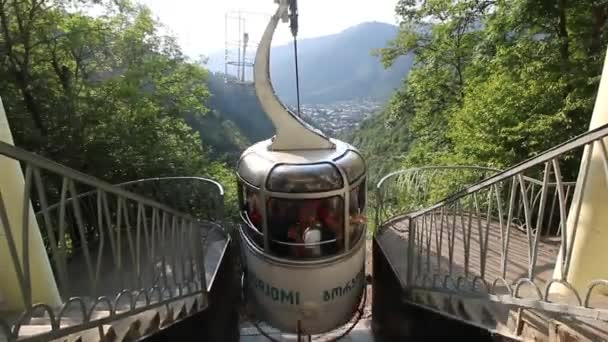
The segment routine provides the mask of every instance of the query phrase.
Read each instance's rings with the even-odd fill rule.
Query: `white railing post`
[[[24,213],[25,180],[20,166],[19,161],[0,155],[0,191],[1,197],[0,210],[4,211],[8,224],[6,228],[0,218],[0,295],[3,299],[8,310],[27,310],[29,305],[41,302],[53,307],[61,306],[61,300],[32,206],[30,201],[28,208],[28,213]],[[14,144],[7,117],[0,98],[0,141],[10,144]],[[13,259],[9,246],[9,240],[11,240],[19,260],[21,272],[29,271],[29,275],[23,273],[21,280],[14,266]],[[23,237],[24,229],[28,230],[28,253],[24,253],[23,248],[24,244]],[[29,260],[29,267],[24,267],[24,254]],[[27,225],[23,226],[26,219]]]
[[[606,160],[601,147],[596,142],[585,147],[578,177],[567,221],[567,243],[564,256],[560,251],[553,277],[559,279],[565,278],[580,294],[584,294],[592,280],[608,277],[608,264],[605,260],[608,256],[608,206],[608,171],[605,167]],[[590,131],[608,123],[608,54],[604,65],[593,113],[590,124]],[[567,289],[562,286],[554,286],[555,292],[568,293]],[[590,147],[593,147],[589,158],[587,158]]]

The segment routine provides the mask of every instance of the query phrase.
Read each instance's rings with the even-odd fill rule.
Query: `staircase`
[[[0,193],[0,243],[10,257],[1,265],[15,276],[18,286],[12,303],[8,303],[5,298],[0,316],[0,341],[44,341],[58,339],[64,341],[113,341],[134,340],[153,334],[186,318],[206,310],[209,304],[209,295],[230,242],[223,220],[223,188],[218,184],[208,179],[189,177],[148,179],[117,185],[109,184],[0,141],[0,158],[14,162],[24,173],[24,184],[16,184],[17,191]],[[54,280],[47,285],[41,284],[40,252],[47,254]],[[59,306],[41,299],[56,286],[60,299]],[[37,241],[44,247],[37,250]]]
[[[432,167],[395,172],[382,179],[377,186],[376,235],[373,255],[389,265],[377,269],[391,270],[401,290],[398,295],[404,306],[420,308],[515,340],[580,341],[608,340],[608,298],[606,294],[608,274],[583,282],[573,270],[577,239],[584,231],[583,201],[589,188],[584,186],[600,173],[604,182],[598,182],[594,191],[608,193],[608,154],[605,139],[608,135],[608,124],[566,142],[509,169],[503,171],[472,167]],[[578,174],[572,172],[572,160],[581,160]],[[374,276],[378,277],[375,259]],[[374,286],[386,286],[377,282]],[[591,227],[600,230],[606,227]]]

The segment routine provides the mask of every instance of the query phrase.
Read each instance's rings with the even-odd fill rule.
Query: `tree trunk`
[[[29,73],[28,69],[29,63],[29,37],[23,37],[25,54],[20,62],[14,52],[13,45],[13,38],[11,34],[8,16],[5,7],[6,3],[0,3],[0,27],[1,25],[5,49],[10,71],[14,76],[18,87],[22,95],[24,103],[33,120],[36,127],[44,137],[47,132],[42,120],[41,113],[35,98],[31,84],[29,84]],[[17,23],[21,30],[23,30],[23,23]],[[29,32],[22,32],[28,36]]]
[[[570,62],[569,55],[569,37],[567,29],[567,17],[566,13],[568,4],[567,5],[567,0],[559,0],[558,7],[559,14],[558,21],[558,35],[560,47],[560,51],[561,63],[562,74],[567,74],[569,71],[569,66]]]
[[[603,52],[602,41],[602,33],[604,29],[606,23],[607,17],[606,8],[603,6],[592,6],[593,22],[593,26],[591,36],[591,41],[589,51],[589,55],[594,57],[599,56]]]

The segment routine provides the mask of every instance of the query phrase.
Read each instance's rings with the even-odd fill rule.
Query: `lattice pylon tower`
[[[225,82],[231,82],[243,84],[253,84],[253,62],[257,47],[257,42],[255,39],[256,34],[249,31],[248,25],[252,18],[257,19],[261,17],[265,20],[270,16],[268,14],[238,10],[232,10],[225,13],[225,37],[224,66]]]

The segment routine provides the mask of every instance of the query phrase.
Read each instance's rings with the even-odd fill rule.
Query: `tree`
[[[0,94],[5,102],[17,144],[67,165],[113,182],[121,182],[138,178],[175,175],[198,175],[216,171],[223,166],[214,164],[209,157],[209,148],[203,145],[199,135],[187,125],[185,118],[202,118],[208,111],[207,71],[183,55],[174,38],[159,34],[160,24],[155,21],[147,8],[127,1],[84,1],[0,0],[0,48],[4,57],[0,62],[0,73],[5,81],[0,86]],[[102,13],[95,16],[88,14],[91,7]]]
[[[381,60],[388,65],[398,57],[410,53],[416,56],[415,65],[402,89],[394,95],[390,121],[403,120],[406,125],[399,125],[401,132],[410,136],[404,161],[405,166],[428,164],[474,164],[505,168],[585,131],[591,114],[607,42],[606,23],[608,16],[608,2],[601,0],[570,1],[524,0],[424,0],[400,0],[395,11],[403,20],[398,37],[380,51]],[[563,171],[566,177],[573,177],[577,168],[572,165]]]

